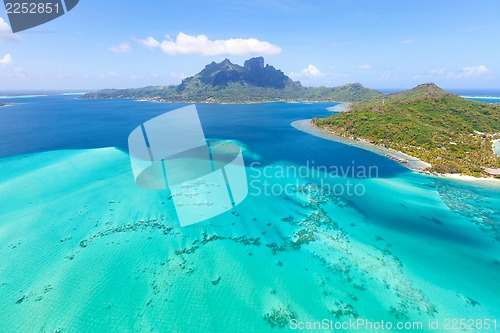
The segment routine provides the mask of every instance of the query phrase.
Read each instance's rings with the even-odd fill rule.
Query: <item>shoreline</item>
[[[337,104],[337,105],[330,107],[328,107],[327,110],[331,112],[338,112],[336,113],[344,112],[348,111],[350,107],[353,103],[351,102],[337,102],[341,104]]]
[[[499,157],[500,157],[500,139],[495,139],[497,140],[492,140],[493,150],[495,154]]]
[[[492,177],[475,177],[466,175],[454,174],[441,174],[433,172],[433,173],[424,170],[432,165],[417,158],[396,150],[389,148],[378,146],[371,143],[350,139],[325,131],[318,129],[311,124],[311,119],[305,119],[303,120],[298,120],[291,123],[292,127],[303,132],[325,139],[367,150],[390,159],[414,172],[428,176],[470,182],[483,182],[495,183],[496,185],[500,185],[500,180]],[[401,163],[402,160],[407,161],[406,163]],[[499,140],[494,140],[500,143],[500,138]]]
[[[244,101],[232,102],[212,100],[205,100],[201,101],[193,100],[188,100],[176,101],[159,99],[151,98],[135,98],[131,97],[123,98],[86,98],[82,97],[82,99],[93,100],[133,100],[137,102],[167,103],[168,104],[180,103],[187,104],[205,104],[238,105],[248,105],[255,104],[276,103],[299,104],[329,103],[337,103],[339,104],[327,108],[328,111],[335,112],[342,112],[347,111],[350,106],[354,102],[347,102],[328,100],[273,100],[251,101]]]
[[[367,150],[395,161],[401,165],[413,171],[419,172],[426,168],[431,166],[431,165],[419,159],[396,150],[375,145],[370,143],[347,138],[328,132],[318,129],[310,124],[311,119],[307,119],[303,120],[299,120],[291,123],[292,127],[312,135],[333,141],[356,147]],[[403,160],[408,162],[406,163],[402,163]]]
[[[500,99],[500,97],[498,96],[464,96],[460,95],[460,97],[467,99]]]

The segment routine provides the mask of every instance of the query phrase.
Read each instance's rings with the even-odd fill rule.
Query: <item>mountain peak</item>
[[[354,83],[346,84],[345,87],[348,87],[356,89],[365,89],[365,88],[361,83],[357,82]]]
[[[417,86],[410,90],[416,91],[420,91],[425,92],[430,95],[439,95],[448,94],[447,92],[433,83],[426,83]]]
[[[430,98],[436,100],[438,100],[451,94],[447,92],[433,83],[424,83],[426,84],[421,84],[409,90],[404,91],[392,94],[388,97],[395,100],[402,100],[400,99],[409,100],[413,100],[417,99]]]
[[[137,98],[164,101],[213,102],[230,102],[234,103],[273,101],[360,101],[374,100],[383,96],[379,91],[364,88],[359,82],[339,87],[303,87],[299,81],[294,81],[277,68],[265,63],[264,57],[259,56],[246,60],[242,66],[232,63],[228,58],[218,63],[213,61],[204,67],[199,73],[185,79],[178,85],[133,89],[111,90],[105,90],[85,95],[85,98]]]
[[[264,57],[255,57],[245,61],[243,66],[234,64],[227,58],[219,63],[212,62],[208,65],[199,73],[192,77],[185,79],[179,87],[181,91],[191,82],[198,80],[213,87],[218,87],[222,88],[231,83],[236,83],[245,86],[254,86],[258,87],[282,89],[289,83],[293,81],[281,71],[276,69],[272,66],[264,66]]]
[[[260,57],[255,57],[245,61],[244,64],[244,68],[250,71],[260,70],[264,69],[264,59],[261,55]]]

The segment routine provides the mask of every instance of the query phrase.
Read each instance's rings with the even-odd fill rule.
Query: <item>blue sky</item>
[[[461,1],[393,0],[328,0],[308,1],[288,0],[179,1],[153,0],[143,2],[80,0],[78,6],[64,16],[41,26],[16,34],[11,34],[4,7],[0,11],[0,90],[21,89],[77,89],[118,88],[176,84],[184,77],[197,73],[208,63],[226,58],[238,64],[253,56],[263,55],[267,62],[306,85],[335,86],[352,82],[360,82],[369,88],[409,88],[421,83],[434,82],[445,88],[500,88],[500,19],[500,0]]]

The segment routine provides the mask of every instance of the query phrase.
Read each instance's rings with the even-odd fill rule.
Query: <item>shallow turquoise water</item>
[[[480,96],[465,96],[465,98],[472,100],[489,103],[500,103],[500,97],[496,97]]]
[[[244,144],[250,193],[243,203],[231,211],[203,223],[180,228],[168,192],[139,189],[133,180],[126,152],[106,146],[121,146],[122,135],[148,117],[172,106],[128,101],[81,101],[66,97],[40,97],[38,101],[2,109],[4,124],[14,117],[27,121],[36,113],[40,139],[30,143],[32,123],[25,123],[0,134],[13,145],[17,141],[17,148],[3,146],[4,158],[0,159],[0,262],[0,327],[2,332],[268,332],[291,331],[288,323],[291,317],[303,321],[366,319],[373,321],[422,321],[450,318],[500,318],[498,298],[500,294],[500,186],[493,184],[461,182],[417,175],[375,154],[300,133],[289,125],[293,120],[326,114],[330,104],[299,105],[282,103],[247,106],[200,106],[200,116],[208,137],[237,140]],[[331,176],[312,169],[322,166],[376,166],[380,172],[367,178]],[[307,166],[310,178],[277,173],[284,167],[297,168]],[[108,122],[117,125],[107,133],[94,133],[89,126],[76,126],[91,118],[96,132]],[[337,185],[336,190],[357,186],[365,192],[352,195],[328,192]],[[61,113],[74,103],[80,104],[69,116]],[[264,193],[269,189],[289,189],[288,193]],[[50,136],[50,125],[58,135]]]

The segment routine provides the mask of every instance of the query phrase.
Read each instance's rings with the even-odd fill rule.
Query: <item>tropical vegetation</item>
[[[431,83],[418,86],[411,90],[386,96],[379,100],[368,102],[354,103],[347,112],[336,114],[324,119],[313,119],[314,125],[345,137],[365,139],[374,144],[383,145],[416,157],[432,165],[429,171],[441,173],[455,173],[476,176],[485,176],[489,174],[484,170],[500,168],[500,158],[493,153],[492,140],[500,138],[500,105],[471,101],[445,91]]]

